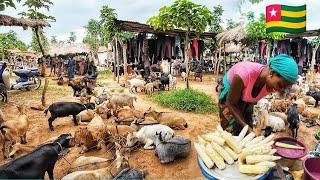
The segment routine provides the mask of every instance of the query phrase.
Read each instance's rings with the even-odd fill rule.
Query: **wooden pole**
[[[119,58],[119,53],[118,42],[116,38],[116,45],[117,57],[116,61],[117,59],[117,67],[116,65],[117,73],[117,80],[118,84],[119,82],[120,73],[119,75],[120,70],[119,72],[120,67]]]
[[[225,49],[226,51],[225,46],[225,42],[224,44],[224,73],[226,73],[226,54]]]
[[[113,73],[114,71],[113,76],[113,80],[116,81],[116,74],[117,72],[116,71],[117,67],[116,69],[117,61],[116,62],[117,55],[117,51],[116,44],[114,44],[114,62]]]

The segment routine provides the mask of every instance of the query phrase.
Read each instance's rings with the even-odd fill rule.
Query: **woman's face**
[[[267,76],[266,83],[266,85],[267,91],[273,93],[271,92],[281,91],[292,86],[292,84],[287,81],[282,77],[276,73],[272,71],[271,71],[269,76]]]

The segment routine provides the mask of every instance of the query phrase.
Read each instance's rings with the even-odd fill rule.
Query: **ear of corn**
[[[208,133],[210,134],[201,135],[203,136],[201,137],[207,141],[213,142],[212,141],[220,145],[222,145],[226,142],[225,141],[222,137],[214,135],[213,133]]]
[[[200,136],[198,136],[198,141],[201,145],[205,145],[206,143],[206,141]]]
[[[265,144],[273,140],[273,139],[275,135],[273,134],[270,135],[266,138],[262,140],[259,144]]]
[[[226,150],[233,159],[233,160],[237,160],[238,158],[238,154],[236,153],[231,149],[227,146],[222,147]]]
[[[224,163],[224,159],[214,150],[210,144],[207,144],[206,148],[206,152],[211,159],[217,167],[221,170],[222,170],[226,168],[226,164]]]
[[[276,165],[276,163],[274,162],[268,161],[264,161],[259,163],[258,163],[255,165],[262,166],[267,166],[269,168],[275,167]]]
[[[229,164],[230,164],[230,165],[234,163],[234,162],[233,158],[229,155],[229,153],[220,146],[217,144],[213,142],[212,141],[211,145],[214,150]]]
[[[273,155],[278,151],[276,149],[272,149],[268,154],[269,155]]]
[[[239,165],[239,171],[244,174],[262,174],[267,172],[269,168],[267,166],[251,165]]]
[[[242,148],[250,141],[255,137],[255,134],[252,132],[248,134],[240,143],[240,147]]]
[[[205,151],[205,147],[203,145],[196,143],[194,143],[195,148],[199,156],[204,163],[208,168],[213,168],[214,164],[212,160],[210,158],[206,153]]]
[[[253,140],[248,142],[245,146],[246,147],[248,147],[256,144],[263,140],[265,138],[263,136],[259,136],[253,139]]]
[[[247,156],[246,157],[246,163],[251,164],[259,163],[265,161],[275,161],[280,159],[282,158],[278,156],[266,155],[249,155]]]
[[[303,150],[304,148],[304,147],[293,145],[280,142],[276,142],[275,145],[275,146],[283,148],[292,149],[298,149]]]
[[[241,131],[238,137],[238,141],[241,142],[247,133],[249,127],[247,124]]]
[[[241,148],[240,147],[233,138],[233,137],[228,135],[225,131],[221,131],[220,133],[221,135],[225,140],[227,145],[233,150],[237,153],[240,153],[241,152]]]

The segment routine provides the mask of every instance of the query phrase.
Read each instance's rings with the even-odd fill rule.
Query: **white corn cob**
[[[207,134],[203,135],[202,134],[202,138],[206,140],[207,141],[213,142],[212,141],[220,145],[222,145],[226,142],[225,141],[222,137],[218,136],[216,136],[212,133]]]
[[[225,169],[226,168],[226,164],[224,163],[224,159],[214,150],[210,144],[207,144],[206,148],[206,152],[207,154],[218,168],[221,170]]]
[[[258,148],[264,146],[270,146],[271,147],[273,145],[274,141],[271,141],[265,144],[261,144],[259,143],[253,146],[250,146],[243,149],[243,151],[249,151],[247,150]]]
[[[214,150],[229,164],[230,164],[230,165],[234,163],[234,160],[233,159],[226,150],[225,150],[219,145],[213,142],[212,141],[211,145]]]
[[[272,149],[268,154],[269,155],[273,155],[278,151],[276,149]]]
[[[198,136],[198,141],[201,145],[205,145],[206,143],[206,141],[200,136]]]
[[[221,137],[220,133],[218,131],[214,131],[212,134],[216,136]]]
[[[282,158],[278,156],[266,155],[250,155],[246,156],[246,163],[248,164],[252,164],[259,163],[265,161],[275,161],[280,159]]]
[[[269,168],[266,166],[250,165],[239,165],[239,171],[244,174],[262,174],[268,171]]]
[[[256,135],[252,132],[248,134],[240,143],[240,147],[243,148],[246,144],[248,142],[252,140],[255,136]]]
[[[263,146],[259,147],[252,149],[243,150],[241,154],[246,155],[260,155],[269,154],[272,148],[269,146]]]
[[[304,147],[293,145],[280,142],[277,142],[276,141],[275,146],[289,149],[298,149],[303,150],[304,148]]]
[[[222,147],[226,150],[233,159],[233,160],[237,160],[238,158],[238,154],[236,153],[231,149],[227,146]]]
[[[248,146],[254,145],[258,143],[264,139],[264,137],[263,136],[259,136],[255,138],[251,141],[246,144],[245,147],[250,147]]]
[[[241,142],[245,136],[248,130],[249,126],[247,124],[241,131],[238,137],[238,141]]]
[[[199,156],[207,167],[210,169],[213,168],[214,164],[213,162],[207,154],[206,154],[204,145],[198,144],[199,143],[194,143],[195,148]]]
[[[233,150],[237,153],[240,153],[241,151],[241,149],[237,142],[233,139],[233,137],[228,135],[227,132],[223,131],[220,131],[221,136],[225,139],[227,145]]]
[[[263,139],[260,143],[259,141],[259,144],[265,144],[273,140],[273,139],[275,135],[273,134],[269,135],[267,138]]]
[[[277,166],[276,165],[276,163],[275,162],[265,161],[263,162],[258,163],[255,165],[263,166],[267,166],[269,168]]]

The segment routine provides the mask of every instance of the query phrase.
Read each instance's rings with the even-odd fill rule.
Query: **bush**
[[[218,108],[217,104],[213,103],[212,98],[208,95],[202,92],[197,91],[192,89],[182,89],[184,90],[179,90],[168,92],[164,92],[154,96],[152,98],[154,101],[166,107],[169,107],[175,109],[189,112],[204,113],[208,113],[217,112]]]

